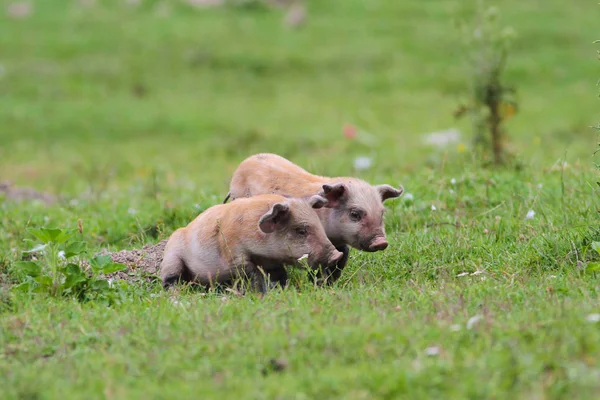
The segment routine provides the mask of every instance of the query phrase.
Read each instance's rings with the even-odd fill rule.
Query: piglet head
[[[346,178],[342,181],[323,185],[321,194],[325,196],[333,206],[333,210],[326,219],[325,224],[328,237],[336,244],[348,244],[357,249],[370,252],[381,251],[388,247],[383,221],[384,209],[383,202],[391,198],[399,197],[404,192],[401,186],[397,189],[389,185],[372,186],[361,180],[353,178]]]
[[[269,211],[259,219],[259,229],[263,232],[269,234],[269,246],[271,258],[280,260],[287,264],[295,264],[307,254],[309,265],[334,265],[344,256],[341,252],[337,251],[328,238],[315,210],[328,205],[327,199],[318,195],[315,195],[307,199],[291,198],[283,202],[274,204]]]

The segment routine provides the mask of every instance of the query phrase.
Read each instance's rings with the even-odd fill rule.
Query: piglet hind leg
[[[184,262],[177,256],[173,254],[168,254],[163,260],[161,264],[161,272],[162,282],[163,288],[168,289],[177,283],[186,282],[190,282],[191,278],[190,274],[186,267]]]

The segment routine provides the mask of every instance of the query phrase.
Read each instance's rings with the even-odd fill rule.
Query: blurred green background
[[[95,1],[91,0],[14,2],[3,0],[0,23],[0,177],[55,193],[80,194],[102,174],[116,187],[157,174],[163,177],[162,187],[188,186],[224,196],[231,172],[242,159],[255,152],[277,152],[320,174],[353,174],[352,156],[365,155],[373,158],[373,168],[360,174],[368,179],[401,181],[418,169],[438,166],[447,152],[447,166],[460,165],[471,153],[459,154],[456,143],[440,150],[423,144],[424,134],[455,128],[461,130],[461,144],[470,145],[469,120],[454,121],[453,113],[467,92],[470,75],[461,52],[461,38],[455,22],[473,17],[474,1],[412,1],[352,0],[308,1],[305,24],[294,29],[285,23],[286,10],[254,2],[205,8],[200,0]],[[502,23],[513,27],[518,35],[507,69],[507,82],[518,87],[519,112],[506,124],[512,150],[529,162],[546,165],[566,156],[589,164],[597,135],[589,128],[598,118],[595,83],[599,72],[593,45],[596,10],[589,1],[502,1],[494,2],[501,12]],[[370,147],[343,138],[343,125],[354,124],[376,139]]]
[[[292,26],[302,12],[301,3],[290,9],[244,0],[208,7],[205,0],[0,0],[0,180],[65,198],[51,206],[33,202],[0,201],[0,397],[7,398],[257,398],[525,398],[596,398],[600,352],[598,265],[600,261],[598,178],[593,156],[597,141],[599,63],[593,41],[600,38],[597,3],[583,0],[499,0],[485,4],[498,6],[502,26],[511,26],[517,34],[506,69],[506,83],[517,87],[518,112],[505,123],[511,160],[501,168],[484,168],[472,149],[470,119],[455,120],[453,113],[467,99],[472,73],[464,59],[457,22],[474,18],[476,1],[307,0],[303,24]],[[303,279],[287,290],[271,292],[263,298],[222,293],[165,293],[159,285],[130,284],[121,303],[113,306],[26,293],[15,297],[9,289],[19,278],[10,268],[36,243],[24,242],[27,227],[83,228],[76,238],[86,242],[91,255],[102,249],[128,249],[161,241],[227,195],[229,178],[240,161],[256,152],[277,152],[316,174],[358,176],[372,183],[403,184],[407,194],[386,204],[386,226],[390,247],[381,253],[352,252],[342,278],[331,288],[313,288]]]

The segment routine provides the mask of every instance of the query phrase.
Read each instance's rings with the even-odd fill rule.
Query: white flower
[[[475,315],[469,319],[466,326],[469,330],[473,328],[481,319],[482,317],[479,315]]]
[[[454,184],[452,185],[456,184],[456,179],[454,178],[452,178],[450,182],[452,183],[450,184]]]
[[[527,214],[525,218],[527,220],[533,219],[535,215],[535,211],[533,210],[529,210],[527,213]]]
[[[450,129],[442,131],[434,132],[425,135],[424,141],[428,144],[440,147],[444,147],[452,143],[457,142],[460,138],[460,132],[455,129]]]
[[[177,306],[184,307],[185,307],[185,304],[176,299],[172,298],[170,300],[172,303],[173,304]]]
[[[428,356],[435,356],[439,355],[440,351],[440,347],[438,346],[431,346],[425,349],[425,354]]]
[[[200,7],[204,7],[219,6],[223,4],[224,0],[186,0],[186,3],[193,6]],[[141,0],[136,0],[139,1]]]
[[[107,282],[108,282],[108,286],[112,288],[114,286],[113,281],[113,279],[108,279]]]
[[[354,165],[355,169],[360,170],[365,170],[371,167],[372,165],[372,159],[368,157],[362,156],[355,158],[354,163]]]
[[[305,254],[303,255],[299,258],[296,260],[300,261],[308,258],[309,254]]]
[[[8,5],[7,10],[9,17],[14,18],[26,18],[32,13],[33,9],[32,5],[29,3],[24,1],[22,2],[15,2]]]
[[[406,201],[410,201],[414,200],[414,197],[412,193],[405,193],[403,196],[404,200]]]
[[[65,255],[65,251],[61,250],[62,251],[59,251],[57,255],[59,256],[57,257],[63,260],[66,259]]]
[[[129,214],[132,215],[136,214],[137,212],[137,210],[133,208],[129,208],[128,211]]]
[[[595,323],[600,322],[600,315],[599,313],[595,313],[593,314],[589,314],[586,318],[587,321],[593,323]]]
[[[434,211],[438,210],[437,209],[435,206],[435,205],[432,204],[431,206],[431,210]]]

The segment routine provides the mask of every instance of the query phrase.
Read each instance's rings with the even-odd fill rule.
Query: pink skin
[[[383,221],[384,207],[382,202],[389,198],[396,197],[402,194],[403,188],[397,189],[387,185],[372,186],[360,180],[349,179],[344,181],[331,184],[324,184],[320,195],[326,198],[333,208],[318,212],[327,234],[334,245],[346,244],[363,251],[373,252],[383,250],[388,247]]]
[[[240,271],[250,278],[254,286],[262,292],[266,291],[265,273],[284,271],[283,265],[299,265],[298,259],[307,253],[309,263],[317,265],[337,265],[345,254],[337,250],[328,239],[315,211],[328,205],[326,199],[316,195],[307,199],[287,198],[276,195],[263,195],[244,199],[227,204],[214,206],[206,210],[186,227],[179,229],[173,233],[166,246],[161,268],[161,275],[165,288],[180,280],[196,282],[206,286],[216,282],[230,282]]]
[[[336,271],[330,282],[338,278],[348,259],[349,246],[367,252],[382,251],[388,247],[383,220],[384,207],[383,203],[388,199],[401,196],[403,192],[402,186],[395,188],[386,184],[373,186],[358,178],[344,177],[333,178],[314,175],[286,159],[275,154],[263,154],[255,154],[243,161],[234,173],[230,185],[230,191],[224,202],[228,200],[254,196],[265,193],[274,193],[295,197],[307,197],[316,193],[328,200],[329,207],[316,210],[328,238],[338,250],[343,252],[344,256],[335,268]]]

